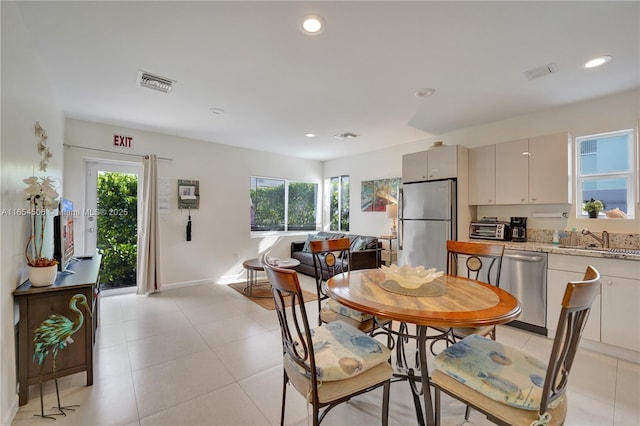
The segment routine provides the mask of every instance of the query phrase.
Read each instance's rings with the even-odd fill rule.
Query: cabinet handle
[[[608,282],[607,280],[607,285],[613,285],[613,281],[609,280]]]
[[[525,202],[527,200],[525,198],[521,198],[521,202]]]
[[[535,202],[537,198],[532,198],[532,202]]]
[[[490,203],[494,201],[491,199],[488,200],[489,204]]]

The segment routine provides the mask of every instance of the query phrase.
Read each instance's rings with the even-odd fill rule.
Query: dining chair
[[[500,287],[500,276],[504,251],[504,245],[498,244],[467,242],[447,240],[447,274],[456,275],[465,275],[469,278],[485,282]],[[488,336],[494,341],[496,337],[496,326],[481,326],[464,328],[460,327],[450,328],[431,327],[442,333],[432,337],[431,351],[435,356],[434,349],[435,342],[445,339],[448,345],[472,334]]]
[[[280,425],[284,425],[287,386],[289,382],[313,406],[313,425],[319,425],[329,411],[337,405],[350,399],[355,396],[383,387],[382,413],[382,424],[387,426],[390,383],[393,371],[389,363],[390,350],[377,340],[340,320],[310,328],[298,276],[295,270],[280,268],[268,263],[265,255],[262,260],[266,274],[272,286],[272,291],[281,331],[283,355],[283,383]]]
[[[375,327],[375,320],[373,316],[347,307],[328,297],[326,290],[326,283],[328,279],[339,273],[346,273],[350,272],[351,256],[351,240],[346,237],[326,240],[311,240],[309,246],[313,256],[318,305],[318,325],[335,321],[341,320],[365,332],[371,332]]]
[[[564,423],[567,409],[566,389],[570,372],[593,301],[600,291],[600,274],[592,266],[588,266],[582,281],[568,282],[561,304],[561,312],[548,363],[544,363],[524,352],[479,335],[471,335],[443,350],[436,358],[432,381],[435,391],[435,415],[436,425],[440,424],[441,391],[483,413],[493,423],[503,425],[560,425]]]

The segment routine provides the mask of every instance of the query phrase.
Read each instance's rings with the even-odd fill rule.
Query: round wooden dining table
[[[460,276],[444,275],[429,283],[424,284],[418,289],[412,290],[399,286],[396,282],[388,280],[381,269],[368,269],[346,272],[333,277],[327,281],[327,292],[329,296],[347,307],[382,318],[416,325],[416,337],[419,356],[420,374],[425,410],[423,424],[431,425],[435,424],[429,384],[429,374],[427,366],[427,330],[428,326],[447,327],[472,327],[505,324],[517,318],[521,312],[520,303],[513,295],[490,284]]]

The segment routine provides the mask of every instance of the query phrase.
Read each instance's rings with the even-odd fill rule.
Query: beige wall
[[[12,292],[23,280],[23,269],[25,264],[24,251],[30,230],[28,218],[10,213],[12,209],[27,208],[23,192],[25,185],[22,180],[33,175],[54,177],[61,181],[63,166],[62,144],[64,127],[64,119],[37,56],[29,42],[29,37],[24,28],[21,17],[14,4],[1,2],[1,34],[2,46],[1,77],[2,97],[1,104],[2,116],[0,156],[1,160],[1,206],[4,212],[1,218],[0,237],[0,257],[1,261],[0,278],[0,330],[2,337],[0,348],[0,423],[9,425],[17,409],[15,349],[13,337],[14,323],[14,306]],[[39,172],[40,157],[37,151],[38,138],[34,135],[34,126],[38,121],[48,134],[48,144],[53,155],[47,172]]]
[[[134,137],[134,149],[123,151],[129,154],[154,154],[171,160],[158,160],[159,177],[168,179],[171,192],[169,212],[161,215],[161,271],[163,284],[193,283],[208,279],[218,282],[244,277],[242,262],[269,250],[275,255],[283,256],[289,253],[290,241],[295,237],[274,237],[252,238],[249,229],[249,182],[252,175],[300,180],[321,183],[322,162],[304,160],[256,151],[148,132],[68,119],[66,123],[65,144],[115,151],[112,146],[113,134],[122,134]],[[106,154],[100,151],[65,147],[65,198],[72,199],[79,210],[85,207],[84,180],[84,162],[88,159],[102,159],[141,162],[140,158],[118,154]],[[177,209],[177,179],[199,180],[200,190],[200,209],[191,211],[193,232],[191,242],[186,241],[185,232],[189,211]],[[76,222],[76,240],[84,234],[84,219],[81,215]],[[84,250],[79,240],[78,251]]]

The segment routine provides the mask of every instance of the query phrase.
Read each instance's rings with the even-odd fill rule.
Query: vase
[[[589,213],[588,211],[588,217],[591,218],[597,218],[598,216],[598,212],[594,211],[590,211]]]
[[[55,283],[58,269],[57,265],[51,265],[53,266],[37,267],[28,266],[28,276],[32,286],[35,287],[42,287],[51,285]]]

